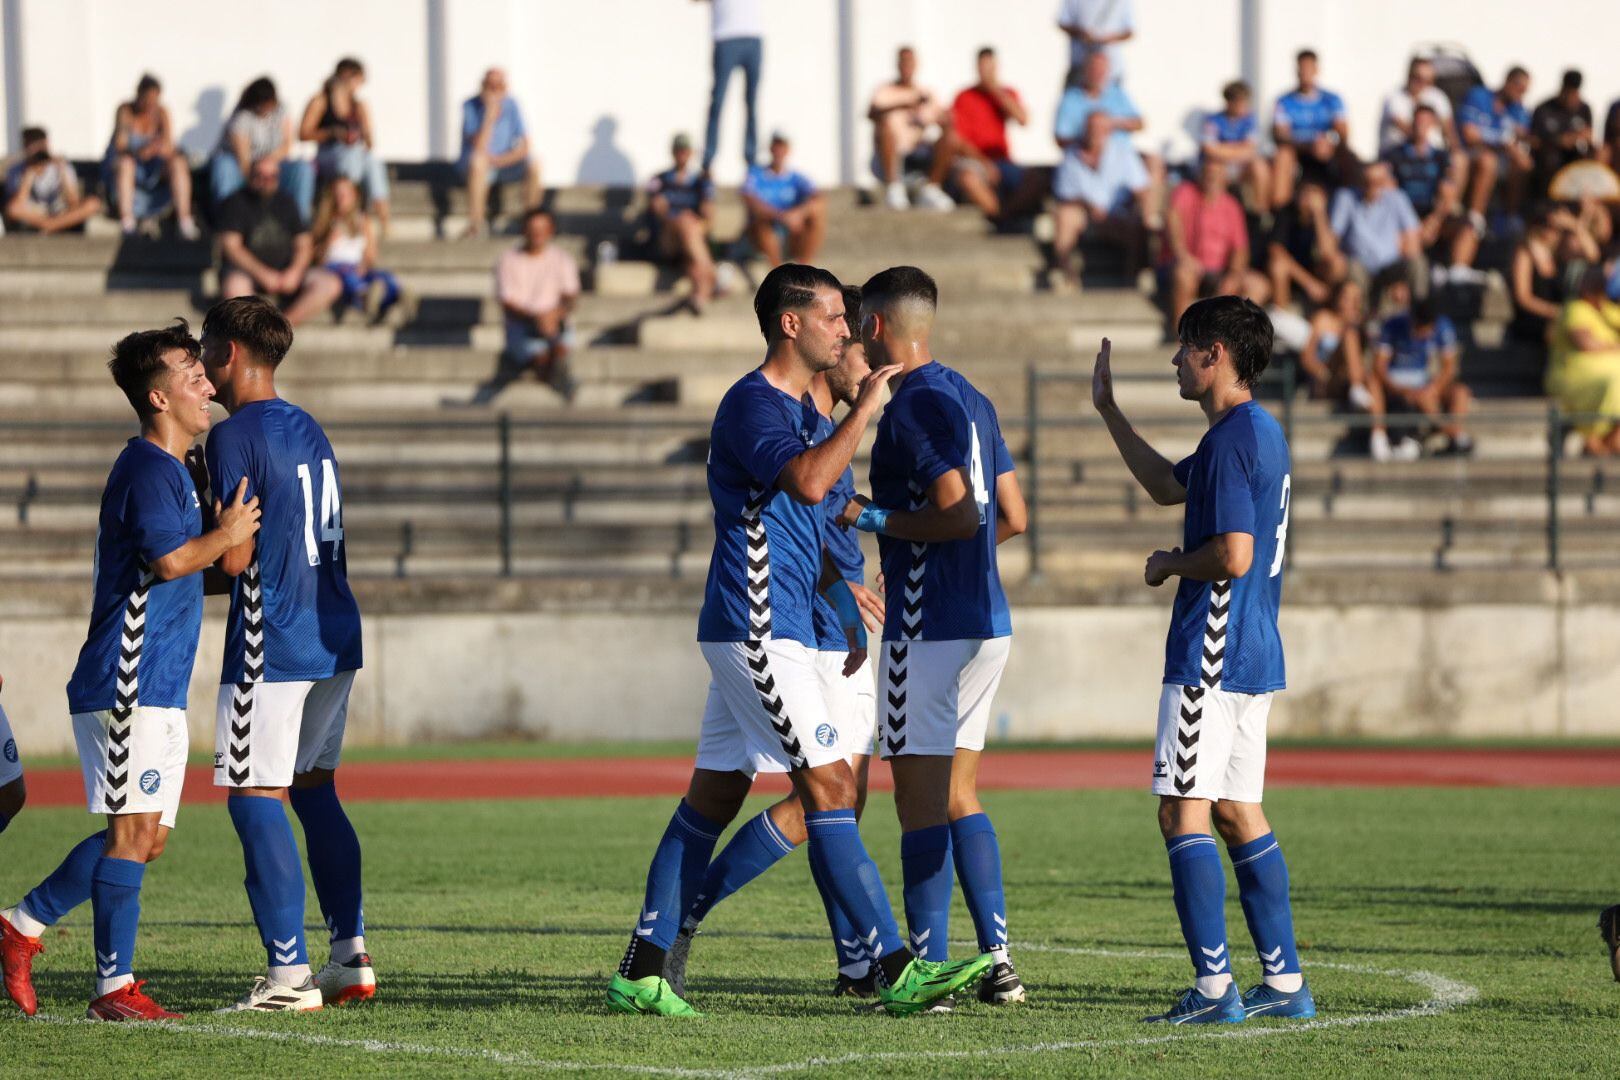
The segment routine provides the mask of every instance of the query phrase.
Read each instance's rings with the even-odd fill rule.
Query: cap
[[[769,143],[776,143],[791,144],[791,140],[787,133],[782,129],[778,128],[771,131]]]
[[[676,133],[672,141],[672,150],[690,150],[692,147],[692,141],[690,136],[686,132]]]

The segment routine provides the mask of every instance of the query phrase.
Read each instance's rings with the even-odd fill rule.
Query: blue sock
[[[1296,948],[1289,894],[1289,877],[1283,854],[1273,833],[1269,833],[1254,840],[1227,849],[1234,867],[1245,917],[1263,968],[1266,983],[1286,982],[1286,989],[1297,989],[1292,977],[1279,981],[1278,976],[1297,976],[1301,970]]]
[[[862,978],[870,972],[870,959],[859,934],[843,908],[837,903],[826,882],[824,874],[818,862],[812,859],[810,863],[812,878],[821,897],[834,940],[839,972],[851,978]]]
[[[53,925],[75,908],[91,898],[93,875],[106,847],[106,830],[81,840],[51,874],[26,895],[22,903],[28,914],[40,923]]]
[[[909,963],[909,954],[901,937],[884,884],[860,837],[853,809],[806,811],[805,819],[809,840],[809,856],[836,905],[844,911],[871,961],[881,966],[894,964],[901,956]]]
[[[1182,834],[1166,840],[1174,891],[1174,902],[1200,992],[1210,996],[1219,996],[1230,981],[1230,964],[1227,950],[1224,908],[1225,894],[1225,874],[1214,837],[1207,834]]]
[[[686,920],[693,925],[699,924],[718,903],[771,868],[779,860],[795,849],[765,811],[755,816],[739,829],[721,852],[708,867],[695,902],[685,915]]]
[[[662,972],[664,956],[679,930],[684,912],[690,910],[697,898],[715,845],[724,826],[708,820],[682,800],[672,817],[649,866],[643,905],[620,968],[621,975],[634,981]]]
[[[936,961],[946,960],[948,953],[949,908],[954,890],[951,853],[952,830],[950,825],[944,824],[902,833],[901,850],[904,883],[903,898],[911,949],[920,958]]]
[[[1001,857],[997,835],[987,814],[981,812],[961,818],[951,823],[956,869],[970,914],[974,922],[980,952],[996,952],[998,961],[1005,961],[1008,939]]]
[[[100,856],[92,873],[91,889],[98,982],[97,998],[132,980],[133,960],[140,910],[139,895],[145,869],[145,863]]]
[[[246,875],[244,883],[271,969],[309,964],[303,926],[305,893],[301,862],[291,826],[279,798],[233,795],[228,798],[228,810],[243,847]]]
[[[338,798],[334,782],[315,787],[289,789],[289,800],[303,828],[310,874],[331,940],[341,941],[364,936],[360,841]]]

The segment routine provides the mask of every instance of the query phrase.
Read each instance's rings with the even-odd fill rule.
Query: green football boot
[[[616,972],[606,993],[606,999],[610,1009],[617,1012],[675,1017],[695,1017],[702,1016],[674,992],[663,978],[653,975],[633,982]]]
[[[984,953],[968,960],[932,962],[913,958],[893,985],[880,988],[879,995],[884,1011],[898,1015],[910,1015],[925,1011],[935,1002],[952,994],[981,977],[994,963],[992,954]]]

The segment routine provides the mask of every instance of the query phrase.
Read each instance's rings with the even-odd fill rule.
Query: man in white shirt
[[[1419,105],[1426,105],[1433,109],[1439,122],[1431,139],[1434,148],[1452,150],[1454,157],[1459,144],[1451,103],[1445,92],[1436,85],[1433,63],[1425,58],[1413,58],[1410,64],[1406,85],[1392,92],[1385,100],[1380,121],[1379,148],[1380,156],[1407,142],[1412,134],[1414,109]]]
[[[702,171],[708,173],[718,149],[719,123],[728,85],[734,70],[741,69],[744,75],[745,125],[743,152],[745,170],[756,164],[756,102],[763,57],[763,0],[697,0],[712,4],[712,54],[713,84],[708,113]]]
[[[1070,62],[1066,86],[1077,85],[1079,74],[1087,57],[1098,51],[1107,52],[1115,82],[1122,82],[1125,70],[1120,44],[1134,37],[1134,20],[1131,0],[1059,0],[1058,27],[1070,38]]]

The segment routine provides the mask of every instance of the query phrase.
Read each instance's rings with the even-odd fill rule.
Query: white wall
[[[0,79],[20,88],[21,101],[0,104],[50,128],[58,149],[77,157],[97,157],[105,146],[114,109],[147,69],[160,77],[188,151],[205,153],[245,81],[269,72],[292,107],[299,110],[338,57],[352,53],[367,63],[381,150],[393,160],[454,156],[461,105],[488,64],[508,66],[552,184],[639,180],[663,163],[670,134],[684,129],[701,141],[709,86],[708,6],[688,0],[127,0],[0,0],[0,33],[21,36],[20,48],[0,50],[0,59],[20,54],[22,71]],[[1461,40],[1492,84],[1512,62],[1532,72],[1535,101],[1551,91],[1565,65],[1585,69],[1589,99],[1600,112],[1620,93],[1620,66],[1611,62],[1620,31],[1620,4],[1610,0],[1546,0],[1531,11],[1503,0],[1136,0],[1138,37],[1127,46],[1128,86],[1150,123],[1143,141],[1174,153],[1186,150],[1189,115],[1218,103],[1219,86],[1242,73],[1241,34],[1246,12],[1256,20],[1261,52],[1257,76],[1265,108],[1291,81],[1293,52],[1308,44],[1322,56],[1324,82],[1348,100],[1356,149],[1370,153],[1381,98],[1401,79],[1412,46],[1435,40]],[[1032,124],[1014,135],[1015,154],[1033,162],[1055,156],[1049,133],[1068,49],[1055,24],[1056,0],[765,0],[767,20],[759,136],[780,125],[795,134],[799,164],[823,183],[866,176],[869,134],[863,111],[872,88],[891,74],[896,46],[911,43],[920,51],[922,81],[945,96],[972,82],[975,50],[986,43],[999,48],[1006,80],[1023,92]],[[740,76],[726,107],[718,179],[734,183],[740,171]],[[434,51],[428,37],[435,20],[444,32]],[[851,50],[840,55],[841,29]]]

